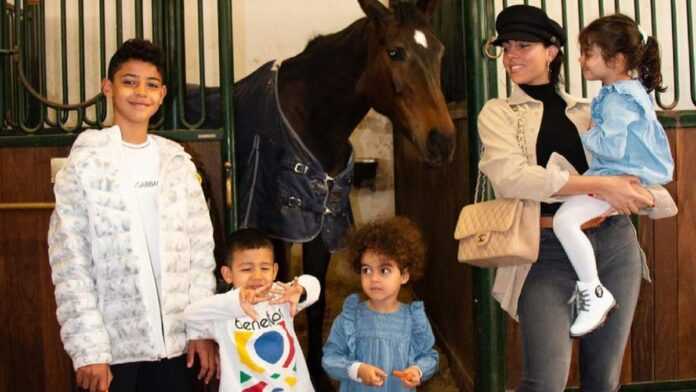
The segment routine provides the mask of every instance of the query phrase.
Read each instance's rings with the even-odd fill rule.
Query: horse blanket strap
[[[239,194],[240,227],[255,227],[267,232],[270,236],[290,242],[308,242],[320,235],[329,250],[334,251],[340,247],[340,242],[353,221],[349,200],[353,167],[353,156],[351,155],[343,171],[333,178],[326,174],[320,163],[302,142],[285,117],[280,107],[277,86],[277,67],[270,61],[244,79],[234,84],[234,91],[236,152]]]

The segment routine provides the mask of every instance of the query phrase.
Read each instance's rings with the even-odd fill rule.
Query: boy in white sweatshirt
[[[295,333],[293,319],[296,313],[317,301],[321,290],[318,279],[310,275],[303,275],[288,284],[274,282],[279,268],[274,261],[273,245],[265,235],[256,229],[241,229],[230,237],[226,265],[221,268],[222,278],[234,288],[228,292],[204,299],[187,307],[184,316],[187,324],[199,328],[206,328],[212,325],[214,337],[219,345],[221,377],[220,392],[256,392],[280,390],[310,392],[314,391],[307,368],[304,356]]]

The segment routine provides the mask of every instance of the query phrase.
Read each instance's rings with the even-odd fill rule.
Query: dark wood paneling
[[[210,198],[210,204],[211,216],[215,230],[215,250],[216,258],[220,263],[224,258],[224,206],[223,179],[221,151],[221,142],[189,142],[184,144],[185,149],[190,153],[200,171],[204,173],[206,183],[203,184],[206,196]]]
[[[691,379],[696,378],[696,292],[696,188],[696,165],[692,162],[696,152],[696,129],[667,130],[676,163],[675,181],[666,186],[677,202],[680,210],[678,217],[654,221],[642,216],[639,226],[639,239],[645,252],[654,283],[643,282],[632,328],[632,333],[626,348],[621,377],[622,384],[642,382]],[[466,195],[456,193],[465,191],[466,170],[456,174],[450,171],[428,171],[411,161],[413,152],[408,144],[400,145],[399,136],[395,136],[397,211],[413,217],[427,231],[430,246],[443,249],[431,249],[431,260],[438,260],[438,264],[430,269],[423,286],[429,312],[447,347],[451,348],[467,374],[474,374],[476,368],[475,335],[470,332],[475,328],[471,305],[471,274],[466,266],[462,274],[460,265],[439,257],[456,257],[449,230],[462,204],[455,207],[449,200],[468,201]],[[518,325],[507,317],[506,359],[507,387],[514,388],[521,378],[521,343]],[[577,343],[575,345],[569,380],[569,386],[578,385]],[[466,168],[467,163],[456,158],[461,168]],[[462,310],[454,317],[453,309]],[[454,366],[453,371],[463,371]]]
[[[423,281],[416,285],[417,293],[425,299],[428,314],[441,340],[439,344],[446,346],[446,351],[454,355],[450,363],[460,388],[472,391],[476,365],[475,328],[473,310],[472,272],[470,267],[457,263],[457,244],[452,237],[459,211],[469,200],[468,150],[464,117],[454,120],[458,130],[456,153],[453,163],[437,168],[428,167],[420,161],[413,145],[395,131],[395,188],[397,213],[410,217],[423,229],[428,248],[428,267]]]
[[[675,353],[678,364],[678,378],[696,377],[696,327],[696,265],[696,181],[696,166],[693,161],[696,156],[696,130],[691,129],[677,131],[677,155],[682,158],[677,160],[677,167],[679,178],[677,188],[680,210],[678,217],[678,239],[679,237],[677,275],[673,281],[678,288],[678,349]]]
[[[0,392],[20,391],[25,392],[42,392],[46,391],[65,392],[74,391],[72,363],[63,349],[59,334],[59,329],[55,314],[55,301],[48,260],[46,239],[50,210],[0,210],[0,299],[0,325]],[[70,148],[66,147],[46,148],[0,148],[0,203],[21,202],[53,202],[52,186],[50,182],[50,157],[66,157]],[[197,158],[199,165],[210,183],[210,192],[216,225],[216,237],[222,238],[222,226],[223,218],[222,169],[219,142],[196,142],[187,144],[185,148]],[[200,386],[197,390],[206,390]]]
[[[675,360],[675,355],[678,351],[679,339],[678,331],[679,325],[679,287],[676,281],[678,274],[679,254],[678,250],[679,246],[678,217],[659,220],[653,223],[655,264],[652,271],[654,294],[655,336],[654,377],[658,380],[670,380],[678,378],[678,360]],[[677,203],[681,204],[679,200],[679,193],[677,188],[679,169],[680,154],[676,147],[677,131],[669,130],[668,135],[678,170],[675,173],[675,182],[670,183],[667,188]],[[647,218],[641,222],[647,223]]]
[[[5,284],[0,285],[0,295],[8,300],[2,312],[7,321],[3,325],[2,346],[9,348],[2,351],[3,364],[8,363],[6,380],[3,385],[6,391],[68,391],[72,388],[71,364],[60,343],[55,315],[55,307],[47,255],[46,235],[50,210],[15,210],[11,211],[0,211],[0,256]],[[50,158],[64,156],[67,152],[67,148],[17,148],[13,149],[0,149],[0,178],[4,178],[0,186],[0,202],[53,202],[50,180]]]
[[[630,339],[631,349],[631,356],[625,358],[624,364],[630,363],[634,381],[648,381],[654,379],[653,371],[654,353],[654,335],[655,331],[654,316],[654,293],[655,285],[642,280],[640,294],[634,317]],[[641,218],[639,225],[639,239],[646,256],[646,261],[651,272],[653,275],[655,261],[654,234],[653,225],[651,219]]]

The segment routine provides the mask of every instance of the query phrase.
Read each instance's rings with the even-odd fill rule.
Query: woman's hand
[[[648,191],[641,187],[638,178],[631,176],[596,176],[599,181],[599,188],[594,195],[610,204],[617,213],[627,215],[638,212],[642,208],[653,206],[653,201],[652,197]]]

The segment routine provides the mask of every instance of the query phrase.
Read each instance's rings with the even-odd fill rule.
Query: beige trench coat
[[[505,198],[518,198],[530,201],[539,213],[540,209],[540,202],[557,202],[561,200],[553,197],[567,182],[571,173],[560,166],[551,165],[544,167],[537,165],[536,144],[543,113],[543,103],[527,95],[521,88],[514,86],[509,98],[492,99],[485,104],[478,116],[478,130],[484,150],[480,158],[479,168],[489,179],[497,196]],[[526,277],[531,267],[532,264],[497,268],[492,294],[504,310],[517,320],[517,303]],[[580,135],[587,132],[591,121],[589,100],[570,96],[560,89],[559,94],[566,103],[566,116],[576,127]],[[517,124],[523,129],[528,155],[524,154],[517,140]],[[592,156],[585,150],[588,164]],[[644,262],[644,275],[648,280],[647,269]],[[531,230],[540,230],[537,226]]]

